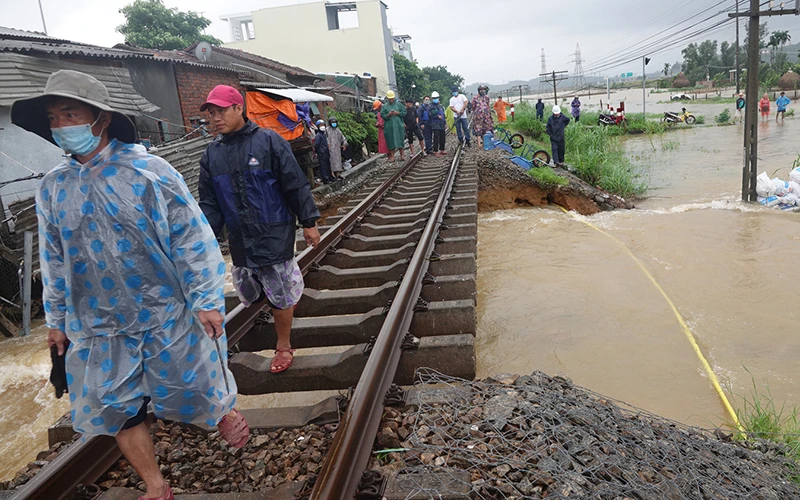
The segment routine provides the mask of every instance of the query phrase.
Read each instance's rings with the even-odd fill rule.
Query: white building
[[[359,1],[318,1],[303,4],[261,9],[252,12],[222,16],[221,19],[228,22],[232,41],[224,46],[243,50],[265,57],[279,59],[287,64],[306,68],[316,73],[349,73],[376,77],[378,92],[385,92],[396,85],[393,57],[395,43],[387,22],[387,6],[382,0],[363,0]]]
[[[411,46],[410,40],[413,39],[408,35],[393,35],[393,49],[394,53],[402,55],[410,61],[414,61]]]

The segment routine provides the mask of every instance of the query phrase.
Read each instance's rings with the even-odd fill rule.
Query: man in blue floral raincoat
[[[156,417],[219,427],[222,435],[233,446],[245,446],[249,430],[241,414],[234,409],[237,386],[221,354],[228,350],[223,330],[225,265],[214,234],[180,174],[162,159],[147,153],[143,147],[135,144],[135,128],[129,119],[112,108],[107,89],[96,79],[80,72],[65,70],[51,74],[43,96],[17,101],[12,108],[12,122],[58,145],[70,155],[42,179],[36,199],[39,228],[39,247],[49,345],[66,354],[66,373],[74,429],[82,434],[115,436],[120,449],[147,485],[145,498],[171,500],[172,492],[160,472],[145,419],[149,402]]]

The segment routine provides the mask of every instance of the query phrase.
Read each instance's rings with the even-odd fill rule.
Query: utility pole
[[[734,0],[736,9],[735,11],[737,16],[735,20],[736,26],[735,28],[736,32],[736,51],[735,58],[736,70],[735,74],[736,84],[736,96],[741,92],[740,85],[740,36],[739,32],[740,26],[740,21],[738,17],[739,13],[739,0]]]
[[[46,25],[45,18],[43,11],[41,0],[38,0],[38,3],[44,31],[44,34],[47,35],[47,29]]]
[[[796,1],[794,9],[771,9],[760,13],[760,0],[750,0],[750,8],[748,12],[744,13],[729,14],[729,17],[739,18],[745,16],[749,17],[748,56],[746,94],[746,103],[744,147],[744,163],[742,177],[742,201],[757,201],[756,186],[756,180],[758,173],[758,111],[757,107],[759,87],[759,71],[760,63],[759,36],[760,16],[800,15],[800,2]]]
[[[646,65],[650,62],[650,58],[644,56],[642,57],[643,67],[643,113],[646,119]]]
[[[557,85],[558,83],[567,79],[567,76],[561,76],[566,74],[568,71],[552,71],[550,75],[544,73],[539,75],[543,82],[547,82],[551,84],[553,88],[554,97],[554,101],[555,105],[558,105],[557,92]]]

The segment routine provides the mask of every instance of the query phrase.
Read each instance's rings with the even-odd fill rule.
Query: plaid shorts
[[[281,263],[255,269],[234,266],[232,270],[233,285],[242,303],[246,306],[256,302],[265,294],[270,306],[280,310],[289,309],[298,303],[303,294],[304,284],[302,273],[295,259]]]

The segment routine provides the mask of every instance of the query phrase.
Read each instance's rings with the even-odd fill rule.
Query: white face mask
[[[323,132],[326,131],[326,126],[321,126],[320,125],[319,130]]]

